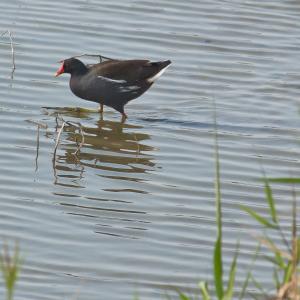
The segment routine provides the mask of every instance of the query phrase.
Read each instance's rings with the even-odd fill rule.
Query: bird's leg
[[[126,114],[125,113],[124,111],[122,114],[121,122],[124,123],[127,118],[128,118]]]
[[[104,105],[101,103],[100,102],[99,113],[103,114],[104,109]]]

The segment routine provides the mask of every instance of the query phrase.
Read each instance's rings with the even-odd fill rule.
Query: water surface
[[[7,34],[0,39],[0,171],[0,242],[19,240],[24,262],[15,299],[131,299],[136,291],[142,299],[157,299],[172,287],[188,288],[193,294],[198,280],[212,280],[211,260],[215,237],[214,172],[214,102],[216,107],[220,150],[224,229],[225,262],[230,262],[238,237],[242,243],[237,282],[242,283],[245,266],[249,265],[256,243],[249,233],[260,227],[240,210],[239,204],[248,205],[263,214],[267,213],[261,178],[263,168],[269,177],[300,176],[299,163],[299,59],[300,12],[298,1],[187,1],[80,1],[15,0],[0,2],[1,30],[11,30],[13,34],[16,69],[11,80],[11,50]],[[76,98],[68,89],[68,76],[52,77],[61,59],[83,53],[96,53],[115,58],[148,58],[152,60],[172,59],[172,65],[147,93],[127,106],[129,120],[121,125],[119,114],[107,108],[103,118],[95,112],[77,112],[74,107],[97,109],[96,105]],[[273,184],[274,191],[284,228],[288,229],[291,201],[290,188]],[[66,121],[81,122],[86,141],[76,158],[76,138],[80,141],[80,133],[69,125],[62,131],[60,144],[54,156],[56,136],[63,121],[56,122],[57,114]],[[271,287],[270,265],[261,259],[257,276],[266,287]]]

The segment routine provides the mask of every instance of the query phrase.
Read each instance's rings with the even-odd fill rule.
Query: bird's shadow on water
[[[57,141],[58,134],[59,136],[59,145],[57,151],[54,151],[53,162],[54,184],[72,187],[84,187],[81,180],[87,176],[86,172],[92,169],[96,171],[96,175],[107,178],[132,181],[138,181],[142,180],[141,175],[150,171],[155,167],[155,161],[152,151],[158,150],[150,145],[151,136],[143,131],[143,126],[104,119],[100,114],[95,111],[83,109],[63,107],[61,108],[55,107],[51,108],[47,107],[44,112],[47,116],[53,130],[49,137]],[[80,124],[81,128],[81,132],[75,127],[67,123],[69,122]],[[77,154],[75,154],[78,144],[84,138],[84,142]],[[62,122],[66,124],[62,127]],[[59,122],[57,117],[60,117]]]
[[[194,121],[182,120],[171,118],[170,118],[151,117],[147,118],[138,118],[142,121],[148,123],[156,124],[161,125],[165,125],[181,127],[196,128],[204,128],[211,129],[213,128],[212,124],[202,122]]]

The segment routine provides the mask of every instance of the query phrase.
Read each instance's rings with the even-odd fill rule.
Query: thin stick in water
[[[8,33],[10,41],[11,51],[12,62],[12,66],[11,79],[13,79],[14,72],[16,68],[15,61],[15,53],[14,49],[13,42],[12,32],[9,30],[7,30],[3,32],[0,36],[1,37]]]
[[[15,54],[13,44],[12,34],[11,31],[8,31],[10,40],[11,47],[12,59],[12,64],[13,68],[12,66],[13,71],[12,74],[16,68],[15,63]],[[13,77],[13,74],[12,75]]]
[[[38,162],[39,152],[39,148],[40,132],[40,126],[38,123],[37,128],[37,136],[36,145],[37,143],[36,151],[35,166],[35,172],[39,171],[38,170]]]
[[[72,57],[74,58],[86,56],[91,57],[98,57],[101,63],[103,60],[104,59],[111,60],[115,60],[116,59],[111,58],[98,54],[79,54],[81,55],[76,55]]]

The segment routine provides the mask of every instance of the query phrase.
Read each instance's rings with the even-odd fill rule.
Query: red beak
[[[55,74],[54,76],[56,77],[62,74],[63,72],[64,74],[64,62],[62,62],[62,64]]]

